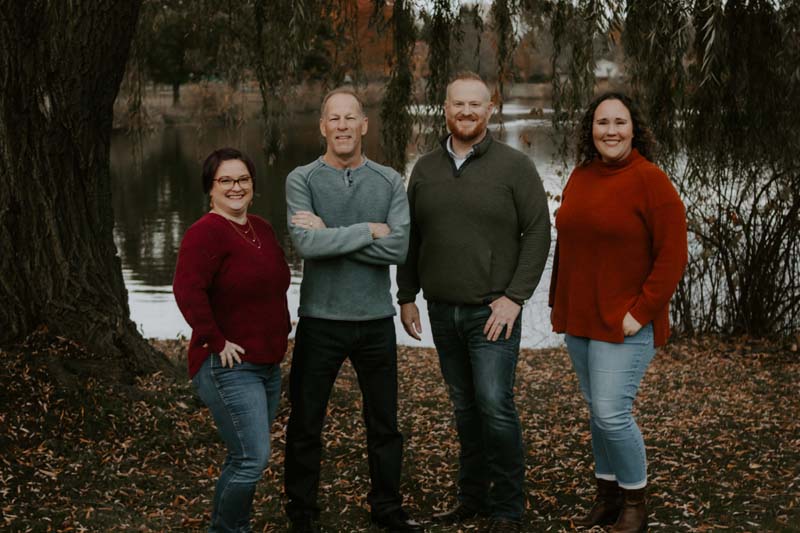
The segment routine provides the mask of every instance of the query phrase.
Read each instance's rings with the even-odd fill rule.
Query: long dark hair
[[[595,146],[592,134],[594,115],[597,108],[604,100],[619,100],[629,110],[633,125],[633,132],[632,147],[637,149],[640,154],[648,160],[653,161],[656,154],[657,144],[653,134],[645,120],[641,111],[634,101],[624,93],[618,92],[606,92],[595,98],[588,106],[580,122],[576,141],[577,159],[577,165],[587,165],[600,155]]]

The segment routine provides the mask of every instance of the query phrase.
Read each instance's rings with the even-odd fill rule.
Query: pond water
[[[111,165],[115,222],[114,238],[121,257],[132,317],[145,337],[170,338],[190,335],[191,331],[176,306],[171,289],[172,278],[180,240],[189,226],[207,211],[208,205],[200,183],[200,166],[206,155],[215,148],[229,146],[240,148],[253,158],[257,169],[258,190],[250,212],[263,216],[272,223],[286,254],[292,273],[292,283],[288,295],[293,320],[297,319],[302,262],[293,249],[287,234],[284,183],[286,175],[296,166],[310,162],[323,152],[316,115],[308,114],[292,116],[281,155],[268,168],[261,146],[261,124],[255,120],[235,129],[215,128],[200,129],[191,125],[167,127],[149,135],[140,146],[120,132],[112,138]],[[563,166],[553,163],[554,145],[548,120],[527,118],[529,103],[517,101],[504,106],[503,127],[493,124],[490,128],[497,137],[528,154],[534,161],[548,191],[555,195],[561,192]],[[546,347],[561,344],[561,338],[550,331],[547,296],[553,247],[541,284],[523,310],[523,347]],[[377,110],[370,110],[369,128],[364,144],[367,157],[381,162],[380,121]],[[433,346],[421,294],[417,302],[423,314],[423,343],[407,337],[396,316],[398,342],[402,344]],[[407,175],[418,155],[416,147],[410,147]]]

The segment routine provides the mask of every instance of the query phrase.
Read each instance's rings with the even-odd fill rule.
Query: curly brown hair
[[[605,92],[597,97],[589,104],[579,124],[576,141],[577,163],[580,166],[588,164],[599,156],[592,134],[594,117],[597,107],[605,100],[618,100],[629,110],[633,125],[633,132],[632,147],[637,149],[640,154],[648,160],[653,161],[656,154],[657,146],[656,140],[641,111],[634,101],[624,93],[618,92]]]

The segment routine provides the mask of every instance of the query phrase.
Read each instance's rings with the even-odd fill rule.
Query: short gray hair
[[[362,115],[364,115],[364,106],[362,100],[353,88],[349,86],[341,86],[330,91],[323,97],[320,109],[320,116],[323,117],[325,113],[325,109],[328,102],[333,96],[340,94],[345,94],[353,97],[356,101]]]

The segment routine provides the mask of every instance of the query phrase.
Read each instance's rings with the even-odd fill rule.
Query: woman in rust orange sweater
[[[683,272],[687,259],[685,207],[666,174],[651,162],[655,142],[636,105],[622,93],[607,93],[592,101],[581,122],[578,143],[578,164],[570,176],[555,220],[558,236],[550,293],[554,331],[564,333],[569,354],[579,379],[581,391],[588,404],[598,493],[589,515],[574,520],[575,524],[587,527],[612,524],[614,533],[646,531],[645,487],[647,483],[645,445],[632,413],[632,406],[642,378],[658,346],[664,344],[669,334],[668,305]]]

